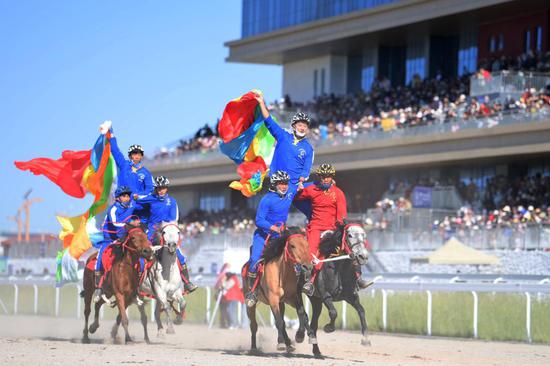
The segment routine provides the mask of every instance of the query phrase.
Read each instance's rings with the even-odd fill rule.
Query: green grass
[[[479,293],[478,333],[479,339],[492,340],[526,341],[526,299],[524,294],[505,294]],[[456,337],[473,337],[473,297],[471,293],[454,293],[434,292],[432,299],[432,335]],[[427,334],[427,296],[425,292],[394,292],[388,291],[387,332]],[[531,333],[533,342],[550,344],[550,297],[537,298],[536,294],[531,295]],[[361,294],[361,302],[365,308],[368,327],[370,331],[383,331],[381,291],[366,291]],[[206,323],[206,290],[202,288],[187,296],[186,322]],[[75,317],[77,313],[77,300],[81,301],[81,311],[83,311],[83,302],[78,296],[75,286],[70,285],[60,288],[59,317]],[[55,289],[51,286],[38,286],[38,294],[39,302],[38,315],[55,316]],[[34,290],[32,286],[19,286],[19,295],[18,314],[33,315]],[[14,295],[13,286],[1,285],[0,290],[0,297],[10,314],[13,313]],[[360,330],[360,323],[356,311],[348,304],[346,317],[347,329]],[[261,303],[257,309],[266,324],[270,324],[270,308]],[[336,324],[337,330],[342,327],[343,314],[342,303],[335,303],[339,315]],[[329,321],[328,312],[324,309],[319,320],[320,329]],[[105,307],[104,319],[115,319],[116,310]],[[129,312],[131,319],[140,319],[137,307],[131,306]],[[286,316],[290,318],[297,318],[295,310],[287,305]],[[215,292],[211,293],[211,311],[215,306]],[[150,305],[147,305],[147,315],[150,316]],[[219,321],[219,312],[215,324]]]

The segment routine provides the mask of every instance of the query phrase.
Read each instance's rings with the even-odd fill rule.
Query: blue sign
[[[432,208],[432,188],[420,186],[416,186],[413,190],[412,195],[412,203],[413,207],[418,208]]]

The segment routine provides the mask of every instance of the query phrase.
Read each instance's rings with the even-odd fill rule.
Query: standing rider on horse
[[[144,207],[144,212],[148,217],[147,221],[148,229],[148,238],[156,244],[160,243],[160,237],[161,233],[159,232],[160,226],[163,222],[177,222],[179,218],[179,210],[176,200],[168,194],[169,180],[163,176],[157,176],[154,180],[155,189],[152,193],[146,196],[138,198],[136,202],[140,205]],[[180,271],[184,284],[184,288],[187,292],[191,292],[197,289],[197,286],[190,281],[186,260],[178,246],[177,255],[180,265]]]
[[[315,172],[318,178],[315,184],[305,188],[299,187],[299,191],[295,198],[297,200],[311,200],[312,206],[312,216],[307,227],[307,236],[311,253],[318,258],[320,257],[319,246],[321,239],[321,234],[325,231],[334,231],[339,226],[343,225],[344,220],[347,216],[347,208],[346,199],[343,191],[335,185],[334,180],[336,172],[333,166],[329,164],[321,164]],[[312,273],[305,273],[305,283],[303,287],[303,292],[310,296],[314,294],[314,287],[313,283],[314,277]],[[369,285],[361,277],[361,266],[356,266],[355,270],[357,278],[357,283],[360,288],[365,288]],[[319,271],[322,264],[315,265],[314,271]]]
[[[96,289],[93,297],[94,302],[98,302],[102,296],[101,282],[104,272],[102,258],[104,250],[114,241],[124,236],[125,232],[124,228],[126,223],[136,226],[140,224],[137,216],[133,217],[135,206],[134,202],[130,199],[132,192],[128,186],[119,186],[115,192],[115,202],[108,209],[102,228],[104,240],[99,243],[100,248],[97,257],[94,276]]]
[[[304,113],[298,113],[293,116],[291,124],[293,131],[288,131],[280,127],[272,118],[265,104],[264,97],[260,94],[256,94],[256,99],[258,102],[264,118],[264,123],[277,142],[270,167],[270,175],[278,171],[285,171],[290,177],[289,191],[293,198],[295,194],[299,183],[304,182],[308,179],[314,156],[314,152],[312,147],[306,137],[309,130],[310,118]],[[302,211],[302,207],[297,207]]]
[[[269,191],[261,200],[258,207],[255,222],[257,228],[254,232],[250,258],[248,264],[247,278],[249,291],[246,295],[246,303],[248,307],[252,307],[257,301],[257,295],[254,286],[257,277],[258,263],[262,255],[265,246],[268,240],[279,237],[286,222],[292,200],[289,187],[290,176],[284,171],[276,171],[270,178],[270,184]]]

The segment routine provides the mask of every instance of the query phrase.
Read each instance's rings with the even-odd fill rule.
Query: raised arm
[[[263,96],[259,94],[255,94],[256,98],[254,98],[258,101],[264,120],[264,122],[269,131],[273,136],[276,140],[280,140],[284,135],[286,133],[283,128],[282,128],[274,121],[267,108],[264,100]]]
[[[303,178],[303,181],[307,180],[309,177],[311,169],[314,159],[314,151],[312,147],[310,146],[307,152],[304,165],[303,171],[301,175],[300,174],[300,178]]]

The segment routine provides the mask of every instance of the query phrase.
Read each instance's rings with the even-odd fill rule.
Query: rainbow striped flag
[[[254,90],[229,102],[226,106],[218,126],[218,132],[221,139],[220,150],[238,165],[237,170],[240,180],[231,182],[230,187],[241,192],[245,197],[251,197],[260,191],[270,163],[274,149],[275,140],[266,127],[258,103],[254,97],[254,93],[262,93],[258,90]]]
[[[56,160],[45,158],[37,158],[27,162],[14,162],[20,170],[29,170],[36,175],[44,175],[57,185],[65,192],[73,197],[82,198],[87,193],[94,195],[94,201],[88,210],[79,216],[71,217],[56,216],[62,227],[59,237],[63,242],[64,250],[58,254],[58,270],[55,278],[59,284],[78,281],[77,270],[79,257],[94,245],[103,239],[103,235],[97,228],[95,222],[95,216],[106,209],[110,195],[111,188],[116,172],[115,162],[111,154],[110,133],[100,135],[92,149],[83,151],[64,151],[61,159]]]

